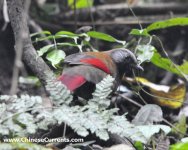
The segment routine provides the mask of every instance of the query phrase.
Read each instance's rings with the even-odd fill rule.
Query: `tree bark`
[[[26,12],[24,8],[25,5],[24,5],[27,0],[7,0],[8,10],[8,12],[11,24],[14,33],[15,45],[16,54],[19,46],[20,42],[20,38],[22,39],[23,57],[23,59],[33,72],[41,81],[44,85],[46,83],[46,79],[48,74],[52,74],[52,72],[45,62],[44,62],[42,58],[38,56],[35,49],[32,44],[28,27],[27,18],[28,17]]]

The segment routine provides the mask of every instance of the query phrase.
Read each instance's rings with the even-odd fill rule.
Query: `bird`
[[[103,80],[107,75],[111,75],[115,79],[113,89],[116,90],[120,81],[124,74],[128,73],[129,72],[133,69],[143,70],[143,68],[139,65],[137,60],[135,56],[130,50],[123,48],[117,48],[108,51],[94,52],[81,52],[69,55],[70,56],[65,57],[63,64],[64,64],[64,68],[62,73],[58,78],[59,81],[63,84],[72,92],[77,96],[86,99],[86,100],[92,98],[92,94],[96,88],[96,84]]]

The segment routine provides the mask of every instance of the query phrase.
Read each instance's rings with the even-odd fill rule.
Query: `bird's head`
[[[139,70],[143,71],[143,68],[139,65],[137,60],[135,56],[130,50],[123,48],[117,48],[119,49],[115,49],[111,50],[110,54],[112,59],[113,59],[117,66],[120,74],[128,73],[129,72],[133,69]]]

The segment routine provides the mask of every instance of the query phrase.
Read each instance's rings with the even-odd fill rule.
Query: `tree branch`
[[[28,17],[26,12],[24,9],[25,4],[26,0],[7,0],[8,10],[8,12],[11,24],[14,34],[15,41],[15,45],[16,55],[18,55],[19,49],[23,49],[23,59],[33,72],[41,81],[44,85],[46,80],[47,74],[52,73],[52,72],[50,69],[43,60],[43,59],[38,56],[32,44],[28,27],[27,21],[27,17]],[[21,48],[20,46],[20,39],[22,43],[22,44]],[[15,67],[19,67],[18,63]]]

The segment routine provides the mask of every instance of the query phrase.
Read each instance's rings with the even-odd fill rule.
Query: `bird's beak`
[[[140,65],[136,65],[135,68],[136,69],[141,71],[145,71],[144,70]]]

